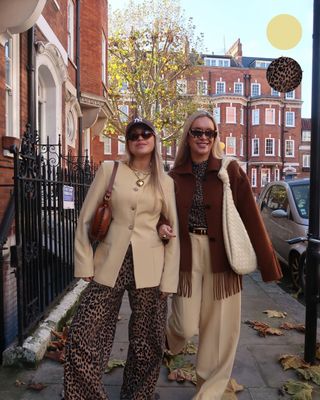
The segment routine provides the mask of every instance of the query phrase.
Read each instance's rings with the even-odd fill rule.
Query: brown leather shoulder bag
[[[119,163],[119,162],[115,160],[112,173],[105,195],[104,195],[102,203],[98,206],[94,216],[92,219],[91,224],[89,231],[89,237],[92,242],[101,241],[104,239],[107,234],[112,219],[111,196],[115,178]]]

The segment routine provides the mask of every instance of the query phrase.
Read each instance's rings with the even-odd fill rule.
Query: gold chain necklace
[[[139,171],[137,171],[132,168],[131,169],[135,175],[138,179],[137,178],[136,184],[138,187],[142,187],[144,185],[144,181],[147,177],[148,176],[150,175],[150,171],[146,172],[147,173],[142,173],[142,176],[139,175]]]

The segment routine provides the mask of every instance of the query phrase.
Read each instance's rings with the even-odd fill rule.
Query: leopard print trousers
[[[129,324],[129,345],[126,364],[123,375],[123,381],[120,398],[131,400],[150,400],[154,398],[154,392],[160,369],[163,354],[167,313],[167,300],[159,298],[160,294],[159,287],[136,289],[133,268],[132,249],[130,245],[121,268],[114,288],[109,287],[92,281],[83,292],[82,297],[70,329],[66,346],[66,354],[64,368],[64,400],[109,400],[103,386],[102,377],[107,365],[112,348],[120,307],[125,290],[128,291],[131,313]]]

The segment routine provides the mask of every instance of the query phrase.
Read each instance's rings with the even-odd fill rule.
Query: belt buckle
[[[208,229],[204,228],[203,228],[198,227],[194,228],[194,233],[196,233],[200,235],[206,235],[207,232],[205,231]]]

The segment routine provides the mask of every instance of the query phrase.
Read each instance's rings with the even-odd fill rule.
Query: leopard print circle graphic
[[[301,83],[302,77],[302,70],[298,62],[291,58],[287,57],[281,57],[274,60],[269,66],[266,73],[266,77],[269,84],[273,89],[279,92],[289,92],[295,89]]]

